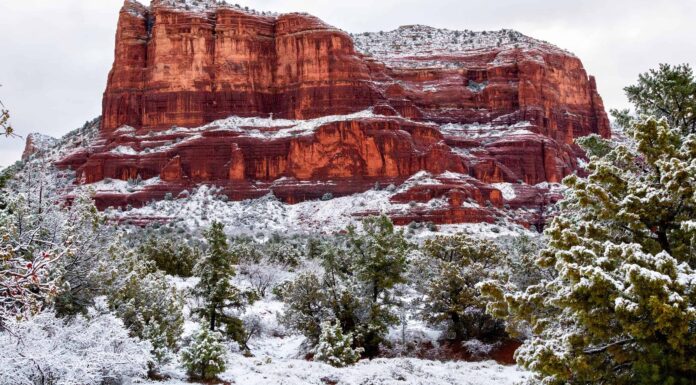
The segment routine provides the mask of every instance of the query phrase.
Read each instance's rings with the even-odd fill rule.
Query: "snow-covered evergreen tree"
[[[157,231],[148,231],[144,236],[144,240],[137,246],[137,250],[141,257],[151,260],[156,264],[157,268],[172,276],[188,277],[192,276],[194,266],[201,257],[201,252],[196,241],[191,242],[185,239],[181,239],[181,234],[171,234],[162,230]]]
[[[381,344],[387,343],[385,338],[390,326],[400,322],[395,310],[399,303],[395,293],[395,286],[406,282],[407,256],[412,247],[406,240],[402,231],[396,229],[390,219],[384,216],[364,219],[362,230],[350,227],[345,241],[334,244],[328,242],[317,246],[321,251],[316,250],[324,269],[323,278],[313,274],[302,274],[282,291],[286,309],[283,319],[287,325],[305,334],[311,344],[317,344],[321,333],[321,324],[325,321],[334,319],[339,322],[344,332],[353,334],[356,346],[363,348],[366,355],[372,357],[377,356]]]
[[[182,361],[187,370],[188,374],[195,379],[210,380],[215,379],[217,375],[225,371],[226,361],[226,349],[222,342],[223,336],[218,332],[209,330],[207,327],[202,327],[195,336],[191,345],[182,352]]]
[[[333,314],[326,285],[322,283],[321,279],[316,275],[312,273],[301,273],[295,279],[284,286],[281,292],[285,308],[281,320],[287,327],[300,332],[307,337],[311,345],[318,344],[321,333],[321,326],[324,321],[330,319]]]
[[[178,349],[178,342],[183,330],[184,319],[183,310],[183,297],[161,272],[156,269],[153,262],[141,260],[134,252],[123,246],[123,241],[117,240],[109,252],[110,260],[104,261],[99,274],[109,306],[124,323],[132,335],[148,340],[152,343],[154,356],[158,364],[164,363],[170,358],[170,353]]]
[[[385,216],[365,218],[362,224],[362,233],[352,228],[348,230],[347,254],[351,273],[343,275],[349,279],[346,285],[348,290],[344,292],[341,299],[334,300],[344,308],[338,313],[351,314],[354,320],[342,320],[346,325],[351,324],[356,326],[355,335],[358,340],[358,345],[364,349],[367,356],[373,357],[378,354],[380,345],[385,342],[384,338],[390,326],[400,322],[394,308],[399,303],[394,294],[394,288],[398,285],[406,282],[407,256],[413,246],[406,240],[402,230],[397,230],[391,220]]]
[[[583,140],[591,158],[588,178],[570,176],[565,182],[569,189],[558,216],[547,230],[549,244],[536,261],[551,277],[520,292],[506,292],[503,286],[488,282],[481,287],[494,300],[489,309],[493,314],[513,320],[512,325],[523,320],[531,326],[532,335],[517,354],[518,362],[537,373],[536,384],[692,384],[696,374],[696,243],[693,223],[696,216],[696,136],[689,122],[694,112],[673,100],[694,99],[696,87],[690,68],[662,66],[659,70],[641,76],[639,84],[627,89],[639,112],[652,115],[633,118],[622,116],[626,132],[633,142],[614,144],[596,137]]]
[[[363,348],[353,349],[353,337],[351,333],[344,334],[340,325],[338,322],[334,323],[327,321],[321,324],[321,333],[318,344],[315,349],[315,360],[327,363],[335,367],[343,367],[352,365],[359,361]]]
[[[500,277],[499,271],[503,260],[502,251],[490,241],[474,239],[462,234],[458,234],[451,236],[438,236],[425,242],[423,250],[430,262],[427,266],[433,273],[421,290],[424,294],[421,316],[428,322],[435,325],[446,324],[449,338],[459,341],[474,338],[490,342],[505,337],[503,324],[485,313],[486,301],[476,287],[478,283]]]
[[[112,229],[104,225],[104,218],[97,210],[91,197],[88,192],[82,192],[73,199],[72,204],[62,213],[63,221],[60,226],[61,231],[57,234],[63,244],[70,247],[71,251],[58,261],[51,274],[55,278],[58,289],[54,305],[56,312],[59,316],[70,316],[80,313],[84,314],[90,306],[94,304],[95,297],[102,294],[103,287],[97,270],[101,262],[106,256],[110,237],[114,235]]]
[[[249,301],[249,296],[233,285],[231,281],[236,273],[233,265],[235,261],[234,255],[231,253],[223,225],[216,221],[205,233],[208,248],[202,258],[194,268],[194,274],[200,279],[192,293],[202,301],[201,306],[194,310],[207,320],[211,331],[215,331],[224,325],[226,334],[237,341],[242,341],[244,336],[243,324],[237,315],[231,312],[243,309]]]

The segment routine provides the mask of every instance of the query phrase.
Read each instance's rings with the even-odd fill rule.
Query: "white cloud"
[[[337,2],[322,0],[258,0],[254,2],[238,1],[242,5],[249,5],[260,10],[309,12],[342,29],[353,32],[388,30],[407,24],[423,24],[454,29],[490,30],[511,28],[536,38],[546,40],[576,53],[583,61],[589,73],[596,75],[600,92],[608,108],[628,106],[621,88],[635,81],[637,75],[662,62],[696,64],[696,27],[692,16],[696,14],[696,1],[690,0],[590,0],[580,1],[558,0],[357,0]],[[14,125],[21,135],[37,131],[58,137],[101,113],[101,98],[113,57],[113,46],[117,15],[123,0],[0,0],[0,85],[0,98],[12,111]],[[0,139],[0,165],[7,165],[18,158],[23,146],[22,140]]]

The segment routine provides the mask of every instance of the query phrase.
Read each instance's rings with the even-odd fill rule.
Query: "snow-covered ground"
[[[436,208],[447,205],[446,201],[436,200],[426,203],[399,204],[390,202],[390,198],[396,193],[406,189],[414,183],[424,183],[433,176],[426,173],[419,173],[404,184],[392,191],[384,190],[370,190],[363,193],[327,200],[306,201],[293,205],[284,204],[273,196],[243,201],[229,201],[219,196],[216,188],[204,185],[195,190],[187,197],[178,199],[153,202],[143,207],[124,211],[110,209],[106,213],[111,219],[128,221],[143,218],[159,218],[193,230],[204,228],[214,221],[226,224],[229,235],[245,235],[255,237],[262,240],[275,234],[333,234],[344,230],[350,225],[359,225],[362,214],[408,213],[415,208]],[[439,225],[434,232],[426,228],[419,229],[415,235],[419,237],[428,237],[434,234],[448,234],[462,232],[487,238],[520,234],[528,232],[522,227],[512,223],[499,224],[477,223],[469,224]],[[514,197],[514,191],[511,184],[500,184],[506,197]],[[113,187],[118,190],[128,188],[126,182],[118,182]]]
[[[246,358],[239,355],[232,355],[228,363],[229,369],[219,377],[234,384],[247,385],[324,385],[330,384],[341,385],[457,385],[512,385],[520,382],[528,377],[528,373],[511,366],[504,366],[491,362],[439,362],[408,358],[379,359],[362,361],[354,366],[346,368],[335,368],[325,364],[295,359],[274,358],[270,356],[264,356],[253,358]],[[188,384],[183,378],[159,383],[165,385],[181,385]]]

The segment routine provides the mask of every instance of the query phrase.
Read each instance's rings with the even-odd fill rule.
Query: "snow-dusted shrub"
[[[503,252],[492,242],[478,239],[460,233],[452,236],[438,236],[425,242],[423,248],[426,259],[423,269],[429,273],[423,286],[418,289],[424,295],[421,315],[424,320],[433,326],[444,325],[448,329],[443,337],[459,341],[475,338],[491,342],[506,338],[505,327],[503,322],[494,318],[485,312],[487,302],[478,289],[476,284],[500,277],[499,269],[505,264]]]
[[[177,349],[178,341],[183,331],[184,318],[183,311],[183,299],[174,285],[170,283],[162,272],[156,270],[154,262],[142,260],[130,250],[116,245],[109,252],[110,259],[104,261],[100,269],[100,276],[103,283],[107,301],[109,306],[130,331],[132,335],[149,340],[153,346],[153,352],[158,363],[165,363],[168,359],[168,351]]]
[[[68,322],[55,317],[54,313],[44,312],[25,322],[12,324],[12,333],[6,332],[0,333],[0,385],[69,384],[85,384],[120,383],[133,378],[145,378],[147,374],[151,345],[130,337],[122,322],[112,314],[101,314],[91,311],[88,317],[78,316]]]
[[[259,245],[254,240],[243,238],[235,240],[230,246],[231,252],[237,262],[242,265],[247,264],[251,265],[260,263],[263,258],[263,254],[261,253]]]
[[[281,267],[289,269],[293,269],[299,266],[304,256],[304,250],[302,250],[300,246],[286,240],[282,240],[280,241],[272,242],[268,244],[265,251],[268,261]]]
[[[209,380],[214,379],[225,370],[226,360],[225,358],[226,352],[225,346],[221,342],[223,338],[220,333],[205,328],[201,328],[194,338],[192,344],[182,352],[182,361],[187,370],[187,373],[193,378],[198,379]]]
[[[285,301],[285,311],[281,319],[284,325],[305,335],[309,344],[316,347],[321,335],[321,325],[323,321],[336,319],[347,328],[343,331],[353,333],[356,346],[364,348],[366,356],[375,358],[379,353],[380,345],[387,344],[386,337],[390,326],[398,324],[399,319],[394,310],[393,296],[397,294],[395,287],[406,282],[407,255],[411,247],[404,236],[403,231],[397,230],[387,216],[366,218],[363,222],[363,229],[359,231],[353,227],[349,227],[345,244],[325,244],[317,250],[324,272],[322,278],[312,273],[301,274],[293,281],[276,291]]]
[[[104,218],[97,209],[90,194],[83,192],[76,196],[69,208],[62,213],[64,219],[55,229],[60,231],[61,240],[60,244],[70,248],[70,252],[57,261],[51,275],[56,278],[56,283],[59,289],[54,302],[54,309],[59,317],[68,316],[80,313],[85,314],[94,303],[94,299],[101,294],[101,283],[95,269],[104,257],[107,248],[103,246],[112,238],[110,229],[104,225]]]
[[[360,355],[365,349],[360,348],[352,349],[353,339],[352,333],[344,334],[340,325],[337,321],[335,324],[327,321],[321,325],[321,335],[318,344],[315,349],[315,360],[327,363],[335,367],[343,367],[352,365],[359,361]]]
[[[266,264],[255,264],[253,265],[244,265],[240,267],[240,272],[247,277],[248,281],[251,286],[261,298],[265,297],[269,290],[277,283],[279,274],[280,272],[278,267]]]
[[[174,286],[168,282],[165,276],[159,272],[141,275],[131,274],[129,279],[115,292],[111,293],[109,297],[109,303],[113,310],[124,322],[133,335],[149,340],[153,345],[153,353],[158,363],[168,362],[169,350],[176,350],[179,338],[183,332],[184,319],[183,312],[183,299]]]
[[[164,230],[155,230],[149,232],[145,237],[144,241],[139,245],[138,250],[142,258],[154,261],[158,268],[170,275],[184,277],[190,277],[194,266],[201,257],[201,248],[194,242],[190,243],[178,235],[167,234]]]
[[[295,280],[285,283],[275,291],[277,295],[282,298],[284,305],[284,312],[280,319],[284,326],[302,333],[311,345],[317,344],[321,334],[321,323],[325,320],[332,318],[333,311],[325,285],[317,275],[312,273],[300,273]]]

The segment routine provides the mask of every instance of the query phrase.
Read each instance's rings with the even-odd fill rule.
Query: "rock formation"
[[[439,178],[435,186],[416,186],[392,199],[396,202],[448,199],[449,208],[393,216],[397,222],[428,221],[443,223],[492,221],[504,207],[536,210],[557,198],[547,186],[578,170],[578,158],[583,156],[573,139],[590,134],[610,136],[609,123],[593,77],[588,77],[579,58],[556,47],[512,31],[480,32],[439,30],[422,26],[409,26],[392,31],[351,36],[307,14],[262,14],[205,0],[192,5],[182,0],[154,0],[149,8],[127,0],[119,17],[114,65],[104,94],[101,138],[94,147],[68,156],[58,164],[77,169],[79,183],[90,184],[112,179],[136,181],[131,192],[100,190],[96,197],[101,207],[142,204],[202,184],[218,184],[231,199],[255,198],[271,192],[288,203],[320,198],[323,194],[344,195],[364,191],[375,185],[401,184],[419,171],[426,171]],[[517,198],[506,199],[494,184],[509,183]]]
[[[21,158],[24,162],[29,159],[34,155],[56,144],[58,140],[49,136],[44,135],[39,133],[32,133],[26,136],[25,147]]]

